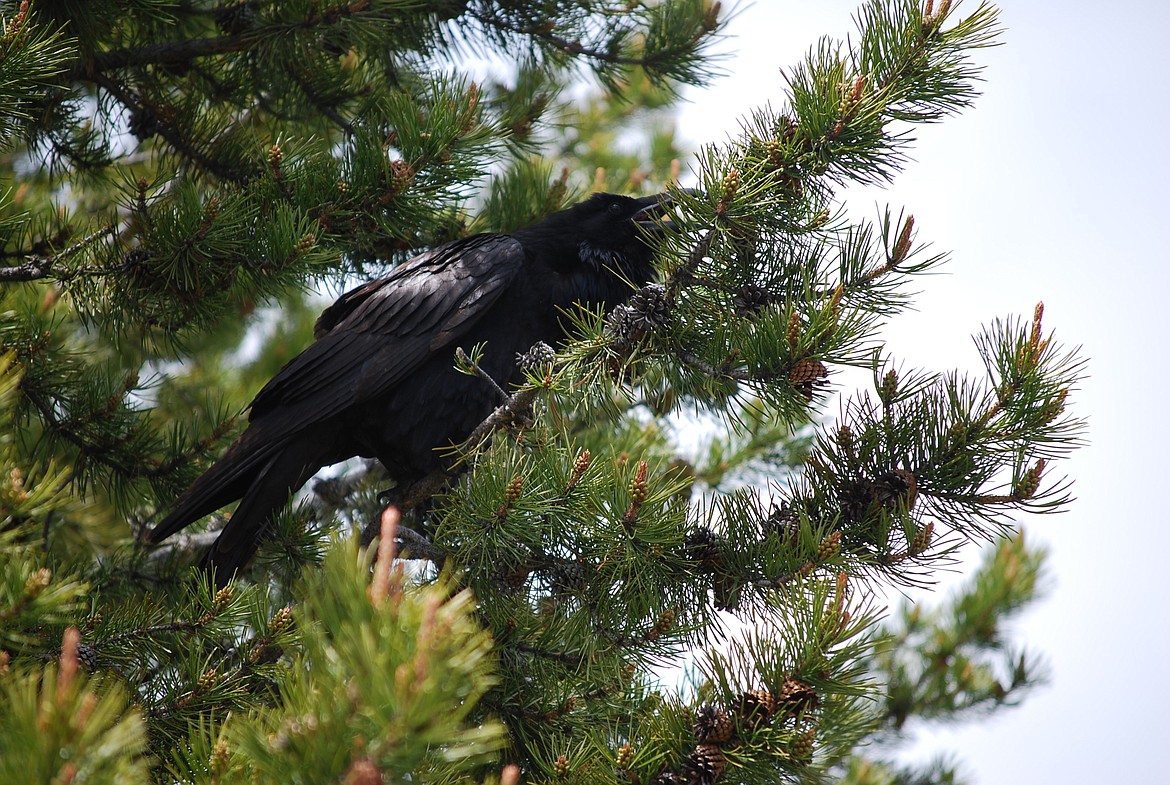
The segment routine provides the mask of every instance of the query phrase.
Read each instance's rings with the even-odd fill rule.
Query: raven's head
[[[638,285],[648,282],[653,276],[653,236],[672,226],[664,217],[673,204],[667,193],[638,198],[608,193],[598,193],[577,204],[549,216],[531,228],[514,234],[529,234],[539,236],[541,242],[557,248],[555,266],[567,269],[583,265],[594,271],[610,270]]]

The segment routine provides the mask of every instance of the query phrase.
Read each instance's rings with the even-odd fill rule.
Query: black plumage
[[[670,201],[663,195],[640,198],[598,193],[527,228],[507,234],[477,234],[422,253],[385,276],[346,293],[322,313],[315,327],[315,342],[284,366],[251,402],[248,427],[213,466],[200,476],[148,536],[155,543],[235,500],[241,500],[205,559],[222,583],[251,558],[275,514],[302,485],[322,467],[356,456],[379,459],[399,484],[412,482],[441,467],[443,448],[462,441],[499,403],[498,394],[482,380],[459,373],[454,367],[455,348],[486,344],[481,368],[501,385],[520,381],[517,356],[539,341],[555,344],[564,338],[564,312],[577,304],[612,308],[653,277],[653,253],[646,236],[664,226],[656,217]]]

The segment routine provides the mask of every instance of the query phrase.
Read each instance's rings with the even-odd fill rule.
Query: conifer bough
[[[917,373],[890,360],[878,328],[912,302],[907,288],[942,261],[912,218],[888,210],[874,221],[846,219],[834,194],[841,184],[890,182],[906,161],[913,130],[970,104],[980,75],[971,52],[999,41],[995,10],[988,5],[896,0],[863,3],[853,38],[819,43],[786,76],[786,95],[747,118],[735,140],[705,147],[693,160],[696,194],[676,194],[675,229],[657,238],[655,267],[620,286],[621,308],[571,308],[562,318],[581,339],[528,353],[519,391],[496,366],[529,346],[450,346],[434,363],[460,366],[483,403],[466,474],[427,510],[384,530],[377,570],[352,541],[328,542],[321,529],[379,520],[376,469],[349,473],[300,512],[282,516],[257,578],[222,590],[177,568],[167,549],[115,548],[125,519],[174,499],[197,463],[233,431],[233,413],[309,336],[302,285],[385,274],[385,267],[474,232],[530,226],[592,180],[600,191],[658,190],[679,152],[661,122],[645,155],[613,140],[670,99],[673,79],[696,83],[709,71],[704,49],[727,15],[705,0],[141,2],[0,3],[0,166],[17,187],[0,193],[0,465],[0,565],[0,781],[146,782],[176,782],[393,781],[479,782],[505,764],[504,782],[745,783],[899,778],[876,757],[907,723],[1013,703],[1037,678],[1034,656],[1014,652],[999,621],[1035,597],[1039,555],[1018,537],[1002,541],[969,590],[935,614],[908,610],[898,624],[879,628],[876,587],[930,581],[960,542],[1003,532],[1019,512],[1062,510],[1070,496],[1056,469],[1083,433],[1071,411],[1083,365],[1044,329],[1043,314],[995,322],[976,339],[984,372],[969,375]],[[837,368],[871,367],[874,390],[842,403],[840,419],[815,429],[807,424]],[[260,304],[280,298],[278,331],[255,362],[234,363]],[[558,96],[580,62],[613,91],[580,109]],[[661,684],[661,665],[719,643],[696,664],[693,697]],[[711,443],[690,450],[673,438],[677,412],[696,410],[713,422]],[[486,52],[520,63],[513,79],[471,81],[464,55]],[[740,638],[726,641],[726,608],[749,624]],[[503,423],[510,438],[480,439]]]

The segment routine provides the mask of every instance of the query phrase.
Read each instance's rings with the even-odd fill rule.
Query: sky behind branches
[[[975,783],[1169,783],[1163,748],[1170,737],[1170,611],[1162,551],[1170,505],[1159,498],[1170,483],[1170,435],[1164,399],[1170,386],[1166,235],[1170,150],[1167,140],[1170,63],[1170,6],[1148,1],[1113,5],[1082,0],[1001,0],[1002,46],[974,54],[985,65],[983,94],[972,109],[939,125],[920,127],[908,167],[889,188],[852,190],[846,195],[852,214],[872,219],[886,203],[915,215],[919,241],[953,253],[942,274],[921,279],[917,311],[895,318],[885,331],[889,350],[908,367],[983,373],[971,336],[996,317],[1030,317],[1036,301],[1045,302],[1044,325],[1065,346],[1082,345],[1090,376],[1070,400],[1076,414],[1089,418],[1089,445],[1058,469],[1074,478],[1076,500],[1066,514],[1024,519],[1029,538],[1050,548],[1048,595],[1012,625],[1014,639],[1047,657],[1053,682],[1028,696],[1023,706],[933,735],[912,749],[915,758],[951,750]],[[681,141],[694,147],[733,135],[752,108],[783,95],[781,68],[793,65],[822,34],[843,38],[856,31],[852,19],[860,0],[760,0],[738,11],[723,45],[729,74],[703,90],[688,90],[679,121]],[[968,0],[957,11],[968,14],[978,3]]]

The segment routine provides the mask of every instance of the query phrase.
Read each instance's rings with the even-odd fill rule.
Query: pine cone
[[[530,569],[524,566],[513,566],[499,570],[497,574],[506,589],[512,592],[516,592],[523,588],[528,578],[531,573]]]
[[[663,326],[667,323],[670,313],[670,309],[666,299],[666,288],[659,284],[648,284],[637,291],[629,298],[629,305],[635,313],[639,323],[649,330],[655,329]]]
[[[567,757],[563,755],[559,755],[554,762],[554,772],[558,778],[563,779],[567,776],[570,771],[570,763]]]
[[[739,608],[741,596],[742,583],[726,571],[722,571],[715,574],[712,587],[713,603],[716,610],[728,610],[733,611]]]
[[[879,490],[877,484],[865,477],[858,477],[847,481],[840,491],[839,496],[843,516],[847,521],[855,523],[863,521],[872,512],[877,513],[876,505],[880,503]]]
[[[934,522],[929,522],[915,534],[910,543],[908,549],[909,555],[914,556],[921,555],[931,544],[933,540],[934,528]]]
[[[254,2],[238,2],[220,6],[215,13],[215,23],[227,35],[237,35],[250,31],[256,24],[258,17]]]
[[[807,764],[811,762],[816,738],[816,728],[810,728],[793,742],[792,749],[792,753],[793,757],[798,763]]]
[[[698,744],[684,763],[684,771],[687,782],[691,785],[711,785],[719,778],[726,768],[727,762],[722,750],[715,744]]]
[[[777,132],[780,137],[787,141],[794,137],[799,127],[798,122],[792,116],[784,115],[779,118],[777,125]]]
[[[149,271],[147,263],[150,261],[154,254],[150,249],[141,247],[136,247],[125,253],[122,260],[122,272],[127,275],[136,278],[146,275]]]
[[[698,741],[705,744],[721,744],[730,740],[733,736],[734,724],[730,715],[726,712],[710,704],[702,704],[697,711],[693,726],[695,736]]]
[[[556,356],[555,352],[548,344],[541,341],[533,345],[527,352],[517,355],[517,362],[522,371],[526,373],[533,373],[555,362]]]
[[[824,364],[816,360],[805,359],[796,363],[789,371],[789,379],[794,386],[806,399],[811,401],[819,390],[827,385],[828,370]]]
[[[815,709],[819,704],[819,697],[813,687],[799,680],[790,677],[785,679],[780,691],[779,708],[787,716],[796,716]]]
[[[799,542],[800,528],[800,515],[784,500],[780,505],[772,504],[768,518],[763,521],[762,532],[765,539],[774,533],[783,542],[791,546],[795,545]]]
[[[745,284],[735,291],[733,298],[733,305],[736,314],[747,316],[753,316],[771,304],[773,297],[767,290],[753,284]]]
[[[687,535],[684,541],[687,556],[700,564],[708,570],[712,570],[721,563],[720,544],[720,537],[708,527],[698,527]]]
[[[716,608],[726,610],[738,607],[740,586],[733,575],[729,573],[722,551],[723,539],[706,527],[699,527],[687,535],[685,542],[685,555],[697,563],[702,572],[714,576],[713,583],[714,603]]]
[[[158,132],[160,125],[157,115],[148,107],[142,106],[131,111],[127,125],[127,130],[140,141],[144,141],[152,137]]]
[[[603,333],[603,338],[609,342],[617,351],[626,351],[636,340],[632,324],[634,310],[625,304],[619,304],[613,308],[606,317]]]
[[[756,689],[743,693],[740,697],[740,704],[738,714],[740,724],[744,727],[753,729],[758,728],[768,723],[774,713],[776,705],[774,695],[766,689]]]
[[[657,284],[651,284],[640,289],[631,296],[628,304],[616,306],[606,318],[603,335],[618,351],[624,351],[641,341],[644,337],[667,323],[669,316],[669,307],[666,301],[665,287]]]
[[[825,537],[818,546],[816,554],[816,560],[818,564],[834,558],[840,553],[841,531],[834,531]]]
[[[881,476],[876,484],[877,499],[884,507],[893,508],[904,502],[907,511],[914,507],[918,493],[916,478],[912,473],[904,469],[896,469]]]
[[[79,664],[83,667],[86,672],[91,672],[96,669],[98,662],[98,655],[97,650],[93,645],[82,642],[77,646],[77,657]]]
[[[553,592],[559,594],[573,594],[581,590],[588,585],[591,572],[578,562],[564,561],[559,561],[554,563],[549,572],[550,586]]]

